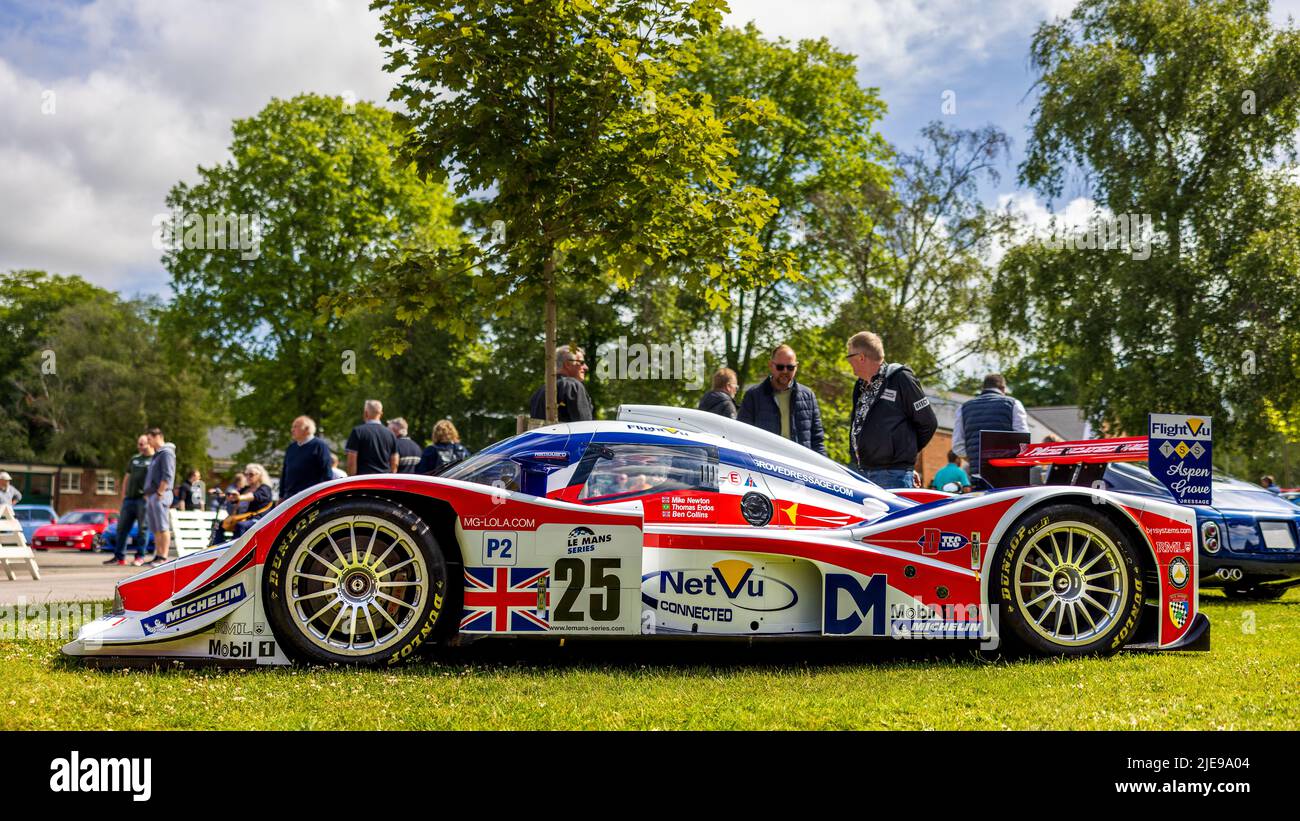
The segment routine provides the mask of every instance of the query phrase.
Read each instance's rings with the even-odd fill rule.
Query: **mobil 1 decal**
[[[1168,489],[1178,503],[1188,505],[1211,505],[1212,426],[1210,417],[1173,414],[1149,414],[1148,460],[1151,473]]]

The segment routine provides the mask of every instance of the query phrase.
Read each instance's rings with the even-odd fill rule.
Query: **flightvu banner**
[[[1176,502],[1189,505],[1211,505],[1211,463],[1212,429],[1211,418],[1176,414],[1149,414],[1148,460],[1151,473],[1172,493]]]

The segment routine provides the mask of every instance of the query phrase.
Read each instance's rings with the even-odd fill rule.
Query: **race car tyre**
[[[998,607],[1001,636],[1010,649],[1027,649],[1034,653],[1064,656],[1108,655],[1117,651],[1136,634],[1143,609],[1142,573],[1131,542],[1105,514],[1082,506],[1059,504],[1033,511],[1013,524],[994,558],[993,598]]]
[[[356,497],[328,503],[306,511],[287,526],[268,553],[263,577],[266,611],[274,632],[289,656],[302,661],[370,666],[391,665],[411,658],[417,649],[432,638],[442,612],[449,575],[443,553],[428,524],[410,510],[391,501],[370,497]]]
[[[1224,588],[1223,592],[1227,598],[1235,600],[1252,601],[1267,601],[1280,599],[1285,593],[1287,588],[1258,585],[1248,588]]]

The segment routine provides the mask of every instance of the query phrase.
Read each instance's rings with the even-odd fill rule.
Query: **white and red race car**
[[[423,647],[495,636],[534,637],[956,638],[1056,655],[1108,654],[1123,648],[1208,649],[1209,623],[1198,610],[1194,510],[1152,498],[1063,485],[1015,488],[957,496],[924,490],[887,492],[827,458],[748,425],[696,410],[624,405],[615,421],[563,424],[537,429],[503,441],[435,477],[395,474],[356,476],[319,485],[284,501],[240,539],[165,564],[118,584],[114,612],[86,626],[63,652],[112,660],[185,659],[262,664],[301,662],[385,665],[409,658]]]

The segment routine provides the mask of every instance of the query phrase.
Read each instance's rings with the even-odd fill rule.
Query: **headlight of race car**
[[[115,585],[114,594],[113,608],[111,612],[112,615],[120,615],[125,612],[123,600],[121,596],[119,587]]]
[[[1210,521],[1202,522],[1201,529],[1201,543],[1203,548],[1207,553],[1214,554],[1220,551],[1221,541],[1220,530],[1217,523]]]

